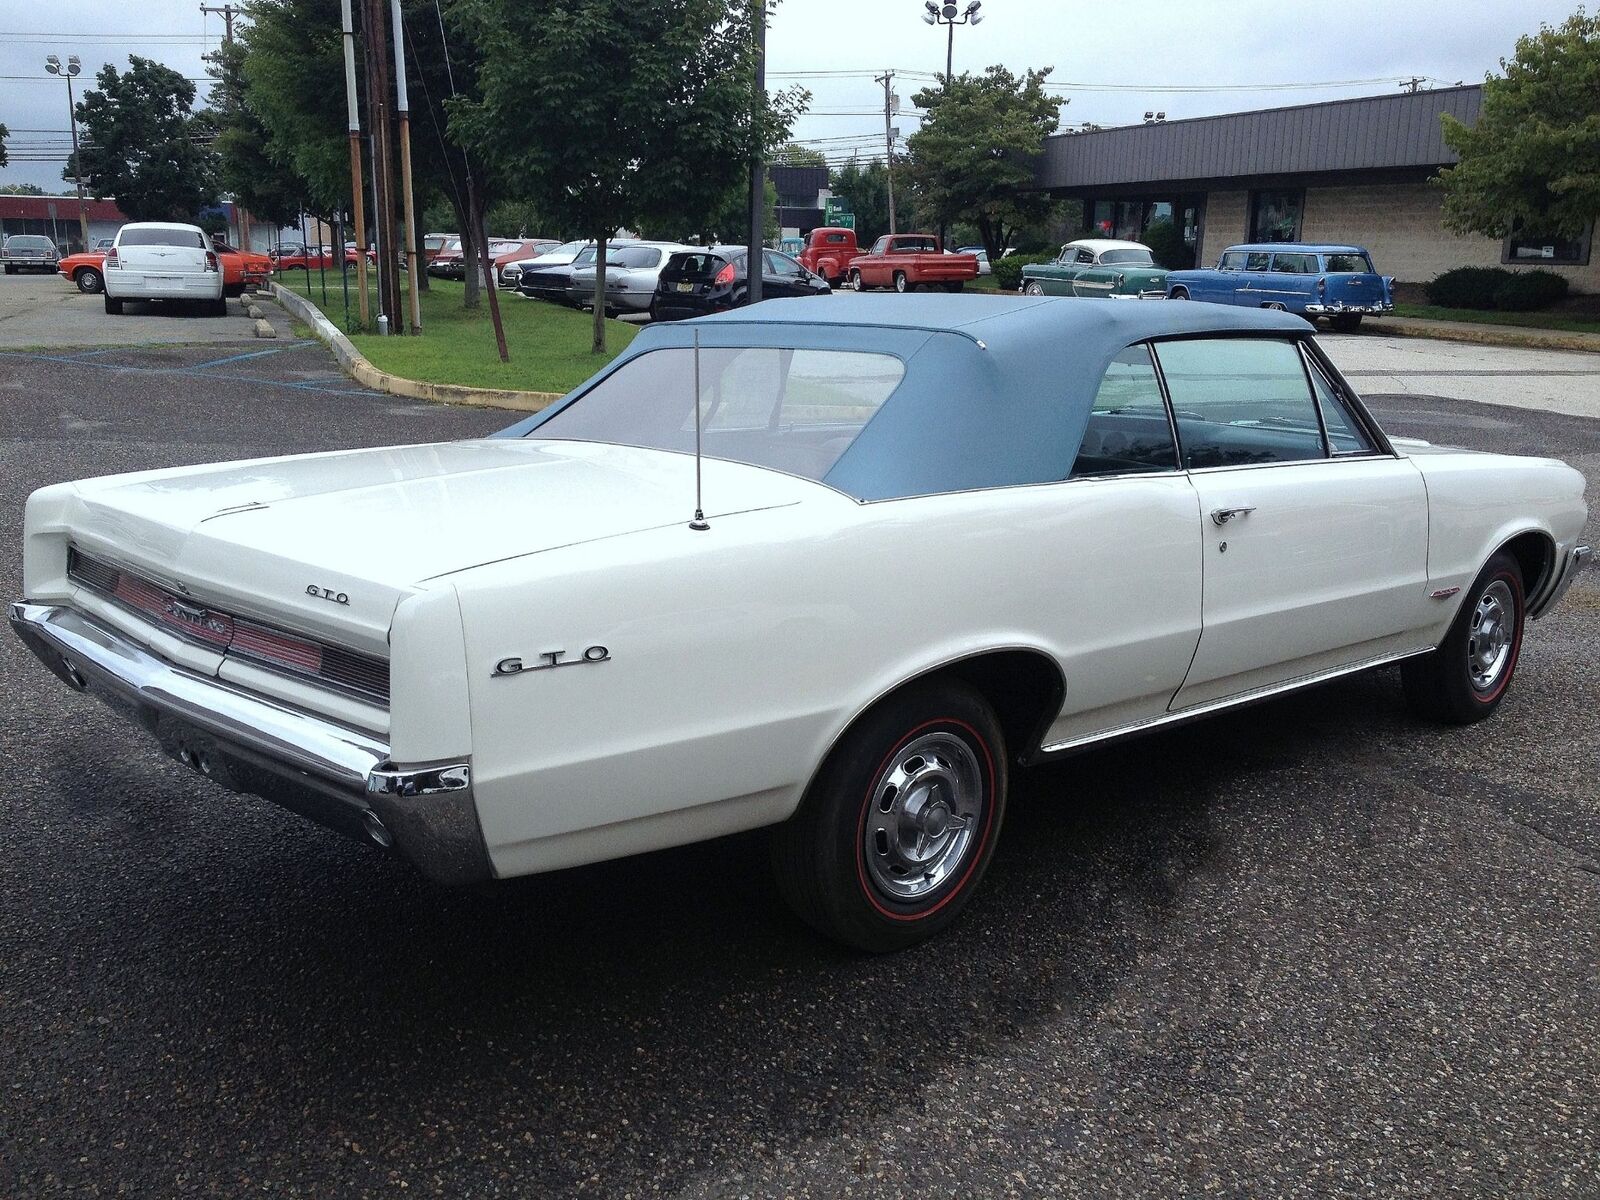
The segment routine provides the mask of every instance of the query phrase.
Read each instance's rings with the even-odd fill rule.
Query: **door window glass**
[[[1335,455],[1371,453],[1375,448],[1345,402],[1314,362],[1307,362],[1313,386],[1323,417],[1330,445]]]
[[[782,254],[770,251],[765,253],[767,271],[776,277],[794,279],[799,278],[803,273],[799,264],[794,260]]]
[[[1199,468],[1320,459],[1325,457],[1321,428],[1298,346],[1293,340],[1226,338],[1210,338],[1160,343],[1157,352],[1171,398],[1185,466]]]
[[[1123,350],[1109,366],[1099,388],[1070,478],[1171,470],[1177,466],[1175,447],[1163,397],[1148,347],[1140,344]]]
[[[1244,269],[1253,272],[1264,272],[1270,269],[1271,255],[1265,252],[1252,252],[1247,255]]]

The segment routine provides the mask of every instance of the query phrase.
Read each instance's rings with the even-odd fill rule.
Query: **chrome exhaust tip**
[[[380,847],[386,849],[392,848],[393,844],[392,835],[375,811],[368,809],[363,813],[363,822],[365,831],[370,840]]]

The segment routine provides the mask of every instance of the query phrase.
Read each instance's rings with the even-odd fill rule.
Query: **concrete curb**
[[[561,398],[565,393],[557,393],[488,389],[433,383],[402,378],[377,369],[359,352],[345,335],[314,304],[274,282],[271,286],[273,298],[296,318],[307,324],[318,338],[328,344],[341,366],[352,378],[366,386],[394,395],[440,403],[500,408],[526,412],[539,412]]]
[[[1449,322],[1410,317],[1385,317],[1364,326],[1362,333],[1384,334],[1458,341],[1481,344],[1534,349],[1550,349],[1600,353],[1600,335],[1577,332],[1458,322]]]

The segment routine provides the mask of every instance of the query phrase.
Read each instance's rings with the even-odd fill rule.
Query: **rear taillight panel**
[[[734,264],[730,263],[724,266],[717,274],[714,278],[714,283],[719,286],[724,286],[734,283],[736,272]]]
[[[215,272],[219,270],[219,263],[217,255],[213,252],[207,250],[206,255],[206,265],[205,269],[210,272]]]

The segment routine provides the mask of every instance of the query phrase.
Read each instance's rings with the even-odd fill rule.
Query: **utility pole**
[[[418,288],[419,265],[415,238],[415,220],[410,145],[409,112],[405,56],[403,42],[401,0],[390,0],[396,77],[404,231],[404,245],[408,271],[407,285],[410,315],[410,331],[414,336],[422,332]]]
[[[224,16],[225,26],[224,45],[232,47],[234,39],[233,20],[237,10],[233,4],[227,3],[221,6],[211,6],[201,3],[198,10],[203,14],[218,14]],[[245,209],[235,197],[235,208],[238,224],[238,243],[240,248],[246,251],[250,250],[249,239],[249,218]],[[212,62],[219,62],[219,56],[214,54],[201,56]]]
[[[379,254],[377,266],[380,294],[380,326],[382,332],[397,333],[404,330],[398,298],[397,256],[394,252],[393,206],[392,202],[393,160],[388,101],[389,89],[389,67],[383,0],[363,0],[363,27],[365,56],[368,64],[368,110],[374,137],[374,174],[377,210],[374,216]]]
[[[1414,94],[1419,91],[1421,84],[1425,82],[1424,78],[1415,76],[1407,80],[1403,81],[1399,84],[1400,89],[1405,92]]]
[[[889,231],[891,235],[897,232],[893,180],[893,150],[895,137],[891,122],[894,100],[892,89],[892,81],[895,74],[893,70],[886,69],[885,74],[875,80],[884,86],[884,107],[886,150],[886,171],[889,223]]]
[[[749,304],[759,303],[763,298],[764,258],[762,254],[765,238],[765,175],[762,145],[753,146],[750,187],[750,227],[747,248],[747,295]],[[752,15],[754,31],[755,76],[752,100],[752,116],[758,116],[766,102],[765,67],[765,45],[767,18],[767,0],[752,0]]]
[[[240,11],[231,3],[226,3],[220,6],[212,6],[201,3],[198,9],[204,14],[215,14],[224,16],[225,26],[225,42],[229,44],[233,43],[233,23],[235,15]]]
[[[353,214],[358,252],[356,265],[359,323],[364,332],[368,327],[370,318],[365,249],[366,237],[362,169],[361,130],[355,70],[352,0],[341,0],[345,82],[347,97],[347,127],[352,179]]]

